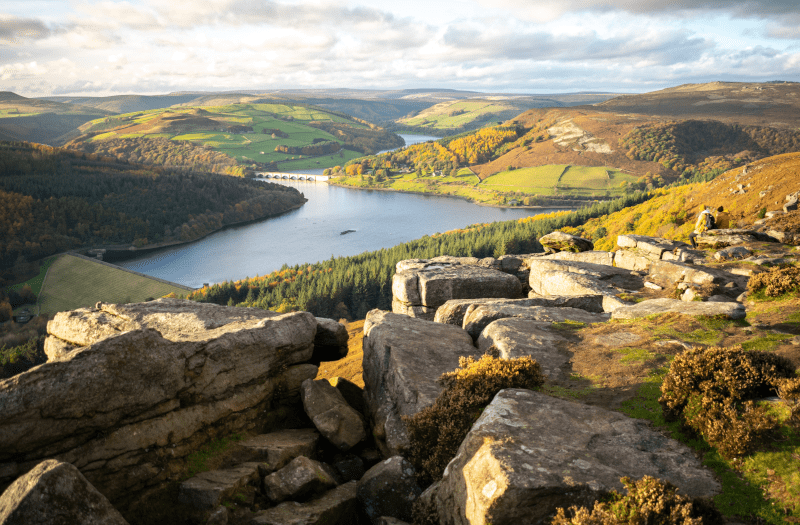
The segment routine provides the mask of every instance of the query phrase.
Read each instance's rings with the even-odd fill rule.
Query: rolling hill
[[[108,111],[75,104],[28,98],[9,92],[0,92],[0,140],[28,141],[54,145],[63,144],[78,127],[91,120],[112,114]]]
[[[447,175],[468,167],[480,180],[472,192],[491,188],[524,203],[528,195],[603,198],[635,189],[658,187],[679,180],[709,178],[726,170],[770,156],[800,151],[800,85],[788,83],[747,84],[713,83],[681,87],[640,95],[624,96],[591,106],[530,109],[499,125],[429,143],[420,144],[374,158],[355,160],[361,170],[343,170],[347,175],[372,173],[376,167],[388,168],[387,179],[340,180],[347,185],[395,187],[393,175],[404,170],[425,175],[439,171]],[[452,182],[444,177],[425,182],[427,192],[453,193],[444,187]],[[504,200],[497,195],[484,202],[498,203]],[[550,180],[552,170],[561,174],[558,179]]]
[[[350,159],[384,149],[402,146],[402,139],[367,122],[312,106],[305,105],[270,103],[262,99],[253,99],[237,95],[215,95],[194,100],[198,105],[135,112],[98,119],[81,126],[81,135],[67,144],[67,148],[138,162],[162,165],[185,166],[242,175],[245,168],[290,170],[332,166],[343,163]]]

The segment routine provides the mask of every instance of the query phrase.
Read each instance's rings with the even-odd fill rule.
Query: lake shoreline
[[[305,198],[305,202],[292,206],[281,212],[243,221],[228,224],[218,229],[210,231],[194,239],[182,241],[172,241],[146,245],[139,248],[127,245],[120,245],[87,247],[74,250],[75,252],[85,256],[89,252],[93,250],[106,250],[102,260],[109,262],[122,262],[160,250],[168,248],[172,248],[190,244],[204,239],[211,235],[224,231],[231,228],[244,226],[280,216],[299,209],[310,201]]]
[[[366,188],[344,184],[338,184],[329,180],[326,184],[342,188],[369,191],[379,191],[401,193],[427,196],[446,197],[460,199],[475,205],[500,209],[528,209],[532,210],[545,209],[572,210],[579,209],[574,206],[553,205],[543,206],[529,206],[521,205],[517,206],[503,205],[496,205],[479,202],[464,196],[441,193],[412,191],[408,190],[401,190],[389,188]]]

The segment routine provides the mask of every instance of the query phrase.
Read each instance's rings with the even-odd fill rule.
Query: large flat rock
[[[302,503],[290,501],[256,514],[250,523],[254,525],[351,525],[356,522],[357,503],[356,482],[352,481],[337,487],[314,499]]]
[[[491,323],[497,320],[507,318],[517,318],[550,323],[569,321],[591,324],[598,322],[603,322],[609,319],[609,314],[591,313],[578,308],[562,307],[529,306],[502,304],[484,304],[470,307],[463,318],[463,327],[476,341],[483,330]]]
[[[565,296],[541,296],[535,295],[531,297],[522,299],[464,299],[448,301],[437,309],[434,321],[440,323],[453,324],[457,326],[463,326],[464,318],[468,311],[483,305],[498,306],[514,306],[529,307],[533,306],[550,307],[567,307],[580,309],[588,312],[603,313],[602,299],[601,295]]]
[[[451,299],[482,298],[520,298],[522,287],[520,281],[514,276],[496,269],[473,265],[442,263],[427,263],[421,268],[410,267],[395,274],[393,278],[392,291],[395,300],[408,305],[436,308]]]
[[[571,357],[571,353],[566,350],[567,340],[558,329],[553,328],[552,323],[528,319],[511,317],[498,320],[491,323],[481,333],[477,342],[479,349],[483,352],[487,352],[493,345],[499,352],[501,358],[508,359],[529,356],[536,360],[542,368],[543,374],[548,377],[556,378],[564,371]]]
[[[0,444],[0,487],[31,468],[42,459],[53,457],[73,464],[112,502],[153,484],[162,483],[190,452],[218,435],[253,429],[277,399],[277,392],[296,392],[301,381],[316,373],[314,365],[297,365],[311,358],[317,322],[310,313],[298,312],[281,315],[255,310],[164,299],[136,305],[110,305],[59,314],[50,324],[51,333],[74,344],[84,343],[56,359],[0,383]]]
[[[232,468],[209,471],[201,473],[181,483],[179,490],[179,501],[192,507],[196,510],[202,512],[211,512],[222,503],[223,499],[231,498],[237,490],[246,485],[259,479],[258,463],[252,462],[238,465]]]
[[[576,262],[583,262],[611,266],[614,264],[615,256],[615,252],[601,251],[586,251],[576,253],[563,251],[552,254],[548,254],[540,257],[541,259],[560,260]]]
[[[731,302],[707,302],[695,301],[687,302],[675,299],[661,298],[657,299],[646,300],[636,304],[619,308],[612,313],[612,319],[632,319],[666,313],[678,313],[693,316],[710,316],[723,315],[731,319],[743,319],[746,315],[745,307],[741,303]]]
[[[558,507],[589,506],[606,490],[623,490],[620,478],[626,476],[636,479],[648,475],[667,480],[690,496],[712,496],[720,491],[720,485],[709,471],[705,470],[689,448],[648,428],[646,422],[588,405],[566,401],[524,389],[506,389],[498,394],[475,423],[447,468],[435,495],[435,504],[441,523],[449,525],[485,524],[506,525],[545,523]]]
[[[365,399],[374,434],[380,440],[384,441],[391,455],[397,455],[407,442],[404,423],[400,420],[400,416],[411,416],[426,407],[432,405],[442,388],[436,381],[442,374],[457,369],[460,356],[477,355],[478,351],[473,345],[472,339],[462,328],[446,324],[441,324],[377,310],[368,313],[364,327],[363,358],[363,371]]]

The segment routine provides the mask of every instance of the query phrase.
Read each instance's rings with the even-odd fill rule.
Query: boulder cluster
[[[589,505],[607,491],[623,489],[620,479],[650,476],[668,481],[686,495],[708,497],[720,492],[720,485],[685,446],[620,413],[523,389],[502,389],[479,416],[439,481],[421,488],[406,454],[410,446],[407,419],[433,404],[443,387],[438,378],[458,367],[460,358],[494,351],[504,358],[532,356],[548,378],[560,375],[571,359],[564,349],[564,325],[641,317],[664,312],[742,319],[748,271],[703,265],[705,254],[683,243],[634,235],[619,236],[617,252],[593,251],[591,242],[558,232],[541,240],[547,253],[482,259],[445,257],[398,262],[392,284],[393,312],[371,310],[364,324],[363,389],[346,379],[315,379],[320,361],[336,360],[347,353],[347,332],[341,324],[300,311],[288,314],[167,299],[128,305],[103,304],[57,315],[48,325],[47,362],[0,384],[0,523],[125,523],[157,494],[172,491],[184,523],[320,524],[411,523],[413,503],[443,524],[497,524],[546,523],[560,506]],[[230,441],[226,464],[192,470],[187,465],[197,452]],[[733,243],[752,234],[736,231],[703,235]],[[729,252],[724,259],[748,255]]]

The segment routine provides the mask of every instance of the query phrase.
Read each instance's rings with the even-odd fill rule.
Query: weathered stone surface
[[[365,399],[374,434],[380,443],[385,440],[385,446],[390,455],[397,455],[407,444],[405,425],[399,416],[405,415],[409,416],[432,404],[442,388],[436,381],[441,374],[458,368],[459,356],[476,355],[478,351],[473,345],[471,337],[460,327],[416,319],[377,310],[368,313],[364,326],[363,357],[363,371]]]
[[[608,314],[590,313],[580,309],[565,307],[554,307],[484,304],[470,307],[464,317],[463,327],[476,341],[484,328],[494,321],[511,317],[551,323],[569,321],[587,323],[603,322],[609,318]]]
[[[379,463],[368,470],[358,483],[357,488],[357,496],[366,513],[375,524],[381,516],[390,516],[401,520],[412,521],[412,505],[414,501],[422,492],[415,479],[415,472],[412,464],[400,456],[394,456]]]
[[[348,350],[348,334],[345,326],[332,319],[317,317],[317,329],[314,344],[314,352],[312,356],[312,361],[316,364],[323,361],[334,361],[346,357]]]
[[[560,252],[564,251],[573,253],[591,251],[594,247],[591,240],[558,231],[554,231],[541,237],[538,241],[544,248],[546,252]]]
[[[750,250],[742,246],[733,246],[720,250],[713,255],[716,260],[741,259],[751,256],[752,252]]]
[[[352,481],[337,487],[314,499],[304,503],[290,502],[284,502],[277,506],[257,514],[250,523],[254,525],[352,525],[357,507],[356,482]]]
[[[437,308],[430,308],[423,306],[406,304],[394,298],[392,299],[392,312],[398,314],[407,315],[407,316],[431,321],[434,320]]]
[[[472,299],[450,300],[438,308],[434,322],[452,324],[463,327],[464,317],[469,310],[482,305],[503,306],[513,306],[528,307],[532,306],[551,307],[567,307],[580,309],[590,312],[599,313],[603,312],[602,305],[602,298],[598,295],[568,296],[542,296],[532,291],[528,299]]]
[[[45,340],[44,347],[44,351],[49,361],[55,361],[64,359],[71,351],[79,347],[70,344],[62,340],[52,336],[48,336]]]
[[[716,278],[713,274],[693,265],[672,261],[662,261],[653,262],[650,269],[650,276],[660,284],[670,285],[681,281],[701,285],[713,283]]]
[[[705,470],[689,448],[648,428],[646,422],[588,405],[566,401],[528,390],[510,389],[501,391],[479,417],[446,470],[435,495],[436,507],[442,524],[458,524],[491,523],[495,525],[512,525],[543,522],[559,507],[590,505],[602,492],[612,489],[622,491],[620,477],[627,476],[636,479],[649,475],[670,481],[684,493],[694,496],[711,496],[719,492],[720,486],[711,473]]]
[[[241,441],[239,445],[263,457],[263,462],[267,471],[273,471],[281,468],[298,456],[304,456],[312,459],[316,458],[316,452],[319,439],[319,433],[312,429],[288,429],[260,435]]]
[[[698,247],[716,249],[725,248],[723,247],[738,245],[755,242],[758,239],[753,235],[742,234],[730,235],[711,235],[707,233],[694,238],[698,246]]]
[[[673,252],[680,249],[688,248],[689,244],[679,241],[675,241],[662,238],[638,235],[619,235],[617,239],[617,244],[620,248],[632,250],[638,250],[642,255],[654,260],[660,260],[665,252]]]
[[[301,395],[305,411],[316,427],[323,436],[341,450],[348,450],[363,440],[367,436],[362,416],[346,402],[342,394],[326,380],[314,380],[308,379],[301,385]]]
[[[395,294],[396,298],[408,303],[435,308],[452,299],[479,298],[518,298],[521,293],[521,283],[513,276],[497,270],[475,266],[451,265],[438,264],[440,265],[430,265],[421,270],[411,270],[417,275],[419,303],[409,300],[404,300]],[[403,274],[395,274],[394,280],[406,282],[409,277]]]
[[[561,260],[577,262],[583,262],[611,266],[614,264],[615,256],[614,252],[602,251],[585,251],[576,253],[570,252],[559,252],[552,254],[548,254],[541,257],[543,259]]]
[[[350,455],[336,457],[331,465],[338,475],[340,481],[346,482],[361,479],[365,473],[365,465],[363,460],[358,456],[350,454]]]
[[[301,500],[311,495],[323,492],[336,486],[335,474],[329,466],[303,456],[299,456],[277,471],[264,478],[264,490],[267,497],[273,502],[277,503],[288,499]]]
[[[657,299],[646,300],[636,304],[620,308],[611,314],[613,319],[631,319],[665,313],[679,313],[694,316],[710,316],[723,315],[731,319],[741,319],[745,317],[746,313],[744,306],[738,303],[702,302],[697,301],[687,302],[675,299],[661,298]]]
[[[210,512],[221,504],[224,499],[231,498],[238,489],[258,479],[258,462],[240,464],[232,468],[204,472],[181,483],[179,490],[179,501],[201,512]]]
[[[783,211],[785,214],[798,209],[798,200],[797,196],[787,196],[787,200],[783,206]]]
[[[589,263],[529,258],[530,270],[529,283],[532,291],[541,295],[603,295],[604,311],[611,311],[624,303],[615,298],[615,294],[628,290],[640,290],[643,286],[643,281],[640,275],[625,269]]]
[[[100,305],[101,309],[85,309],[56,315],[49,328],[67,341],[92,344],[73,350],[57,361],[49,362],[0,383],[0,444],[0,486],[31,468],[43,458],[54,457],[73,464],[112,501],[159,482],[174,468],[179,468],[184,456],[221,432],[234,432],[252,429],[272,403],[277,383],[287,384],[298,375],[313,373],[317,367],[279,372],[286,367],[310,359],[317,320],[309,313],[299,312],[281,315],[255,309],[235,308],[178,300],[163,299],[134,305]]]
[[[616,252],[614,260],[617,267],[629,270],[649,272],[649,270],[654,260],[631,250],[623,250]]]
[[[542,372],[549,377],[557,377],[570,360],[570,354],[562,348],[566,340],[558,330],[552,328],[551,323],[519,318],[506,318],[491,323],[482,332],[477,342],[480,350],[486,353],[493,345],[500,353],[500,357],[507,359],[529,356],[536,360],[542,368]]]
[[[60,524],[105,525],[127,525],[127,522],[105,497],[94,488],[75,466],[52,459],[43,462],[15,481],[0,497],[0,525],[43,525]]]

